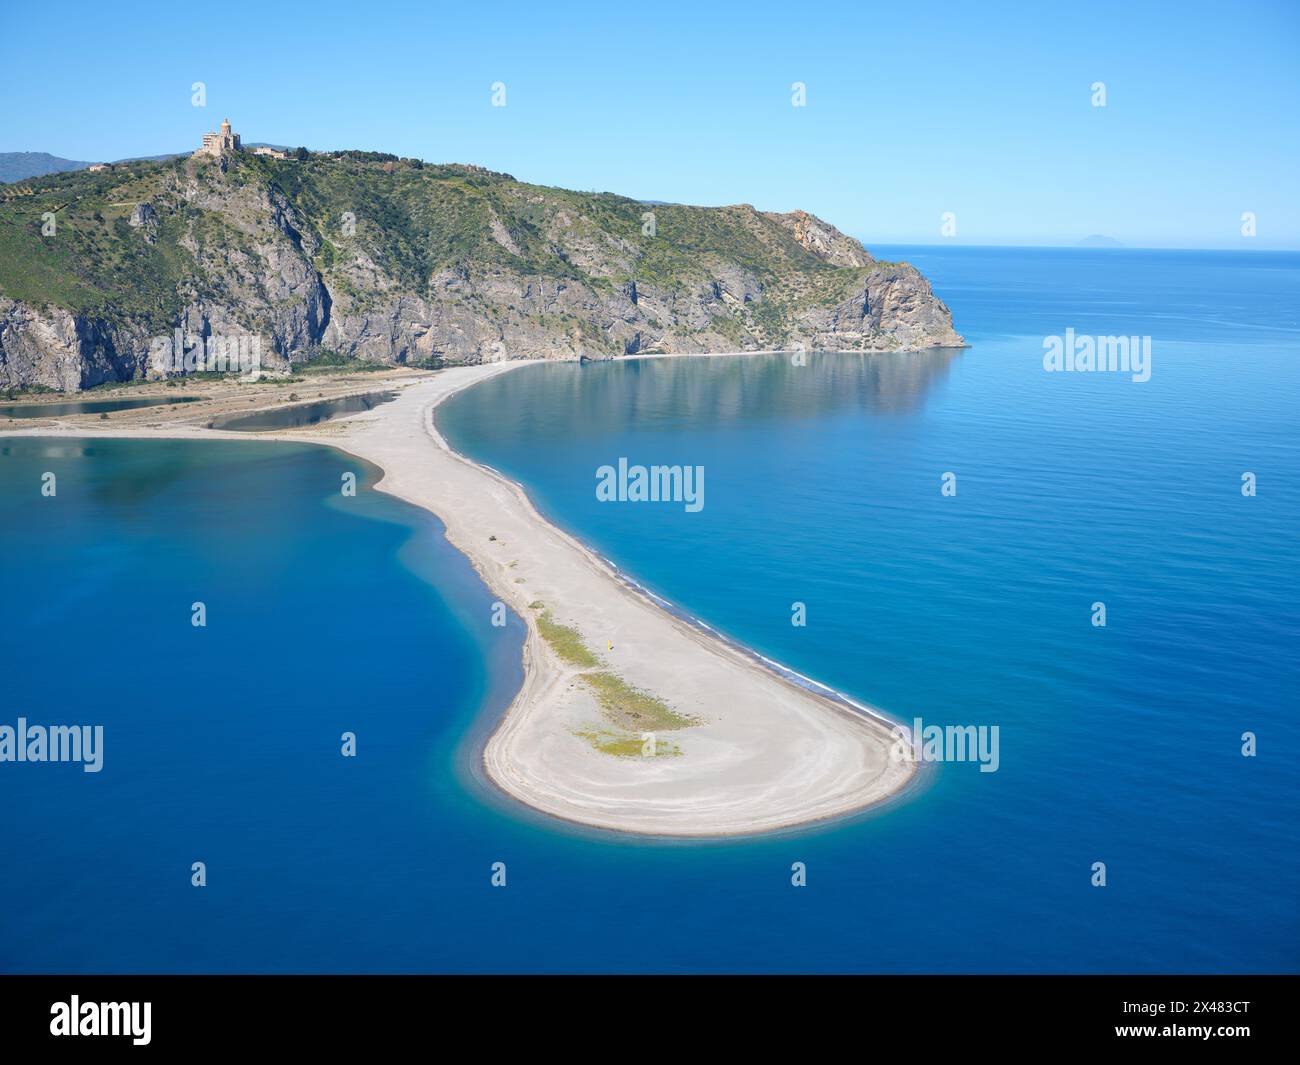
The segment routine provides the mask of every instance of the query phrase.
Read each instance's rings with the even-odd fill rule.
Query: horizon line
[[[1069,243],[1044,242],[1040,243],[965,241],[898,238],[869,239],[846,233],[870,251],[869,245],[938,248],[1074,250],[1111,252],[1134,251],[1205,252],[1238,252],[1253,254],[1264,252],[1293,253],[1300,252],[1300,244],[1256,246],[1197,245],[1129,244],[1114,238],[1115,244],[1088,245],[1081,242]],[[716,208],[748,203],[744,200],[729,204],[692,204],[668,200],[653,200],[605,190],[570,188],[558,185],[547,185],[569,191],[620,196],[637,202],[678,206]],[[159,153],[151,156],[128,156],[106,161],[109,165],[163,161],[174,158],[187,158],[193,151]],[[0,154],[45,155],[69,161],[92,163],[88,160],[74,159],[43,150],[20,149]],[[442,166],[471,166],[476,164],[452,162],[435,162],[419,157],[403,157],[397,158],[417,158],[423,165]],[[324,154],[349,151],[378,151],[373,149],[307,148],[309,152]],[[17,184],[69,171],[54,171],[0,184]],[[249,142],[249,147],[267,146],[293,151],[295,147],[271,142]],[[539,184],[539,182],[508,175],[514,180],[527,184]],[[789,213],[778,210],[767,210],[750,205],[765,213]],[[806,211],[832,225],[836,224],[814,212]]]
[[[1134,244],[1105,245],[1038,243],[1008,243],[942,242],[888,239],[869,242],[878,247],[910,247],[944,249],[958,248],[996,250],[1056,250],[1110,252],[1143,251],[1194,252],[1240,252],[1244,254],[1275,253],[1300,254],[1300,246],[1237,247],[1192,245],[1178,246]],[[854,237],[866,246],[868,242],[859,237]]]

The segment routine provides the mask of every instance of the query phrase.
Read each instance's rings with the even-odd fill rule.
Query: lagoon
[[[115,400],[84,400],[50,403],[0,404],[0,418],[24,418],[57,417],[72,415],[109,413],[147,407],[194,402],[201,397],[149,397]]]
[[[214,420],[209,427],[217,429],[254,432],[293,429],[316,424],[341,415],[369,411],[383,403],[391,401],[397,393],[388,391],[345,396],[340,398],[274,408],[269,410],[223,417]]]

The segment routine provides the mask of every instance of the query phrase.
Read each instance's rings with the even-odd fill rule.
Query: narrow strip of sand
[[[20,435],[290,440],[331,445],[383,468],[379,489],[432,512],[443,521],[450,542],[468,557],[495,597],[527,621],[524,684],[483,751],[487,776],[506,793],[540,811],[586,825],[639,834],[681,837],[713,837],[763,832],[852,813],[892,797],[916,772],[912,760],[890,757],[896,746],[889,722],[816,694],[762,666],[752,656],[669,613],[623,581],[589,549],[539,515],[520,486],[450,450],[433,423],[433,408],[460,389],[521,364],[500,363],[448,369],[406,384],[397,399],[362,415],[307,431],[252,434],[214,431],[176,421],[151,428],[31,428]],[[691,721],[686,727],[643,729],[611,716],[607,697],[610,686]]]

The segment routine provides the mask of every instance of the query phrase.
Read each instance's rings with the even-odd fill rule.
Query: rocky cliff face
[[[433,365],[521,358],[617,357],[625,354],[773,349],[905,350],[962,345],[947,309],[911,265],[876,262],[859,243],[807,213],[765,214],[745,205],[715,209],[645,204],[619,197],[543,188],[470,167],[434,167],[353,152],[296,162],[246,156],[136,164],[97,174],[61,174],[30,183],[31,194],[0,203],[0,386],[71,390],[159,373],[149,353],[159,338],[260,336],[263,366],[282,367],[328,354],[375,362]],[[51,214],[57,220],[54,233],[41,231]]]

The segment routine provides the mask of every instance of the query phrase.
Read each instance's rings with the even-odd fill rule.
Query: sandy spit
[[[769,670],[748,653],[673,615],[621,579],[602,558],[540,516],[520,486],[452,451],[433,425],[433,408],[459,390],[525,363],[508,362],[350,382],[352,393],[396,385],[399,398],[365,413],[299,431],[250,434],[212,430],[194,422],[197,404],[135,412],[110,426],[85,415],[20,428],[11,421],[5,435],[286,440],[330,445],[383,468],[378,489],[433,512],[445,525],[450,543],[467,556],[496,598],[527,621],[524,684],[482,752],[486,775],[504,792],[544,813],[586,825],[649,836],[714,837],[761,833],[850,814],[890,799],[907,786],[917,769],[912,761],[890,757],[896,745],[889,720],[813,692]],[[611,754],[597,748],[592,739],[633,735],[610,725],[579,669],[562,661],[539,633],[535,603],[542,602],[555,621],[577,629],[604,669],[699,723],[655,734],[655,756]],[[228,409],[250,409],[240,401],[204,403],[203,419]]]

